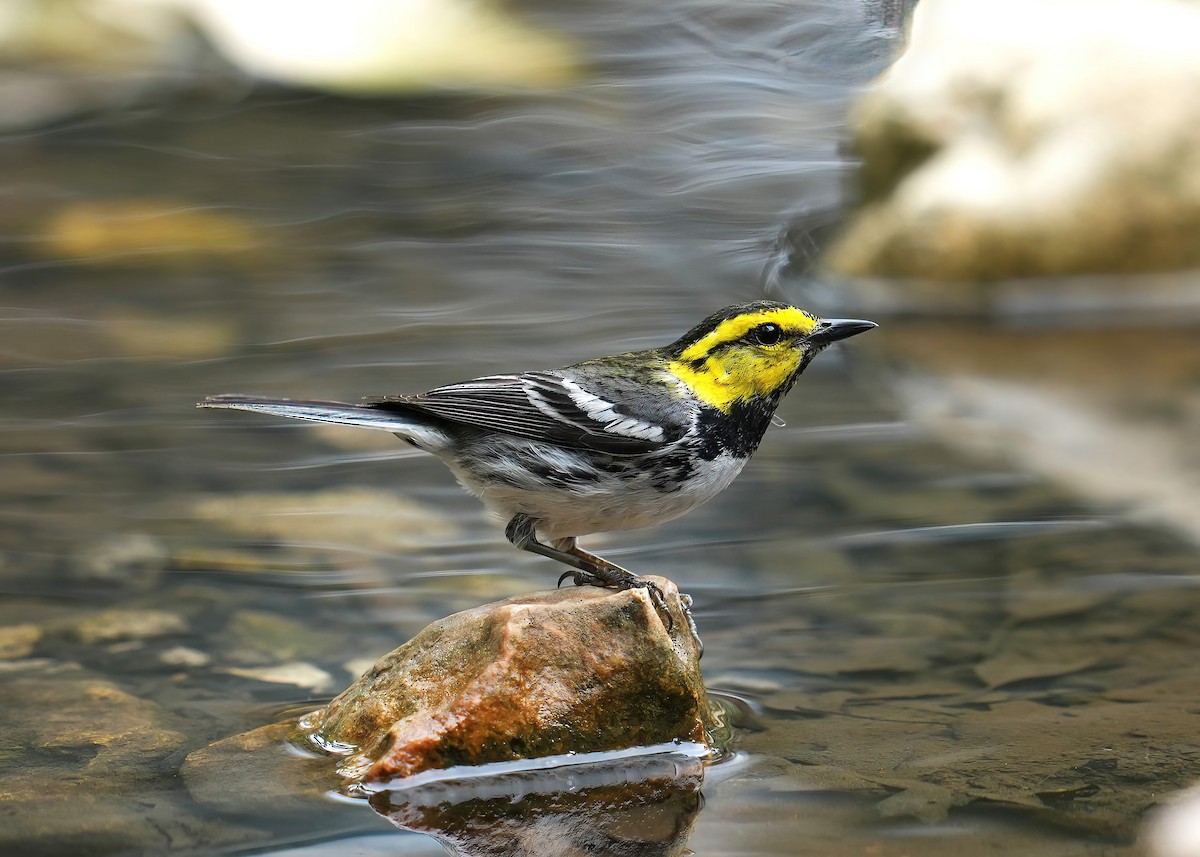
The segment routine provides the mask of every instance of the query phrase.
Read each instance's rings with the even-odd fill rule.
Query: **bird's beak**
[[[877,323],[871,321],[855,319],[822,319],[807,339],[808,343],[824,346],[859,334],[878,327]]]

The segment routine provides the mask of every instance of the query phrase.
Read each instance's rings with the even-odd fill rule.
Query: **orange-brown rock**
[[[315,745],[353,748],[342,770],[348,779],[379,783],[429,770],[564,754],[626,749],[680,741],[708,744],[720,721],[705,692],[698,667],[699,650],[675,585],[658,577],[674,622],[669,630],[643,590],[616,592],[588,586],[519,596],[452,615],[427,627],[412,640],[379,660],[359,681],[303,723]]]

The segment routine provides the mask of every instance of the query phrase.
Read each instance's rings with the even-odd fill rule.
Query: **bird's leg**
[[[518,514],[511,519],[505,530],[506,537],[514,546],[527,551],[554,559],[576,570],[563,573],[558,582],[559,586],[567,576],[572,576],[576,585],[589,585],[606,586],[605,582],[591,571],[591,567],[580,558],[536,540],[535,520],[524,514]]]
[[[604,559],[579,548],[574,537],[570,537],[557,540],[550,546],[538,541],[536,537],[536,521],[525,514],[517,514],[507,525],[505,534],[509,541],[517,547],[561,562],[576,570],[565,572],[558,580],[559,585],[568,577],[572,577],[575,585],[591,585],[620,591],[637,588],[645,589],[657,610],[666,618],[668,631],[673,627],[673,620],[662,591],[658,585]]]

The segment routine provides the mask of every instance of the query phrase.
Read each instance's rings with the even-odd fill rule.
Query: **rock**
[[[452,615],[429,626],[409,642],[384,657],[354,685],[302,723],[316,746],[347,748],[342,771],[351,780],[379,783],[433,769],[579,753],[646,747],[677,741],[709,745],[720,721],[706,694],[698,667],[698,649],[673,583],[653,577],[663,589],[675,621],[669,633],[644,590],[616,592],[586,586],[526,595]]]
[[[1200,265],[1200,76],[1200,4],[1151,0],[925,0],[915,8],[909,49],[863,98],[854,115],[854,146],[862,158],[863,206],[826,258],[828,269],[841,274],[971,281],[1077,273],[1175,270]]]
[[[115,609],[100,612],[73,623],[68,629],[69,633],[81,643],[92,644],[145,639],[161,636],[186,633],[189,626],[184,618],[175,613],[158,610],[133,610]]]
[[[4,684],[3,690],[8,703],[0,709],[0,754],[7,759],[14,754],[56,754],[65,761],[77,754],[77,772],[118,779],[127,771],[136,778],[146,775],[152,763],[166,758],[184,743],[184,736],[174,729],[169,715],[155,703],[134,697],[107,681],[74,675],[67,672],[54,677],[18,676]]]
[[[107,681],[86,675],[79,668],[63,669],[47,663],[35,671],[0,675],[0,690],[6,703],[0,707],[0,754],[5,772],[0,790],[0,854],[71,853],[86,843],[106,853],[155,853],[167,842],[182,845],[194,841],[192,832],[204,827],[162,787],[162,773],[186,741],[172,715],[154,702],[133,696]]]
[[[0,131],[33,127],[89,111],[119,109],[187,94],[220,92],[233,97],[245,90],[247,74],[285,84],[352,95],[381,96],[435,91],[510,91],[517,88],[561,86],[579,75],[578,47],[568,38],[521,20],[504,3],[463,0],[349,0],[296,4],[281,0],[258,0],[250,4],[220,0],[2,0],[0,6],[0,84],[6,109],[0,117]]]
[[[190,647],[176,646],[161,652],[158,659],[164,664],[173,667],[188,668],[201,668],[209,665],[212,660],[211,656],[204,652]]]
[[[269,683],[293,685],[316,692],[324,691],[333,685],[333,677],[327,672],[311,664],[300,662],[290,662],[278,665],[253,668],[243,668],[227,667],[216,669],[217,672]]]
[[[456,527],[445,515],[437,513],[417,502],[390,492],[370,489],[350,488],[310,493],[263,493],[200,499],[194,506],[194,513],[202,519],[217,523],[235,533],[257,539],[271,538],[294,543],[353,544],[358,547],[387,551],[408,550],[446,539],[456,534]]]
[[[898,792],[879,802],[876,807],[881,817],[886,819],[903,818],[915,818],[928,823],[932,823],[943,820],[951,808],[967,803],[967,799],[959,795],[955,795],[951,790],[932,785],[923,784],[915,787],[910,787]]]
[[[358,95],[380,95],[418,91],[431,87],[499,89],[563,85],[576,74],[574,50],[568,40],[523,24],[497,3],[450,0],[345,0],[298,5],[287,0],[257,0],[253,5],[223,0],[105,0],[134,10],[167,8],[183,10],[228,60],[251,74],[289,84]]]
[[[688,855],[687,842],[702,806],[703,765],[697,758],[652,757],[603,763],[420,786],[371,795],[371,807],[400,828],[432,835],[454,855],[504,854],[513,857],[571,857],[582,854]]]
[[[303,658],[316,658],[336,648],[343,640],[338,635],[313,628],[301,621],[270,612],[253,610],[239,610],[234,613],[226,627],[224,636],[227,658],[241,664],[254,665],[272,664]]]
[[[157,538],[141,533],[122,533],[112,535],[81,551],[74,559],[73,569],[76,577],[87,581],[148,588],[156,582],[167,564],[168,554],[166,547]]]
[[[300,754],[289,748],[296,731],[293,723],[272,724],[216,742],[189,754],[180,771],[189,792],[196,801],[207,807],[234,815],[263,815],[296,812],[317,813],[329,804],[325,794],[338,785],[338,778],[330,769],[327,759],[311,754]]]
[[[271,246],[269,240],[250,225],[235,215],[204,209],[189,200],[148,198],[73,202],[54,213],[43,227],[44,233],[36,247],[47,257],[53,259],[67,258],[93,265],[131,265],[190,268],[209,260],[218,259],[251,265],[265,260],[265,250]]]
[[[43,635],[42,629],[38,625],[24,623],[22,624],[0,627],[0,660],[8,661],[24,658],[32,653],[37,643]]]
[[[168,359],[181,360],[200,360],[221,356],[233,350],[239,338],[236,326],[227,319],[204,319],[193,313],[184,318],[122,310],[118,312],[102,313],[98,319],[116,354],[129,359],[156,360]]]

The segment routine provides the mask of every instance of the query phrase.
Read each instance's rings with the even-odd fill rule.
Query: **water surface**
[[[433,837],[392,827],[383,802],[302,799],[254,781],[235,805],[180,778],[184,758],[210,742],[319,707],[376,659],[445,613],[552,583],[558,569],[509,548],[497,527],[440,466],[379,433],[358,433],[192,409],[194,400],[218,391],[335,398],[417,390],[493,371],[542,367],[670,341],[713,308],[762,295],[804,301],[809,264],[843,211],[850,161],[840,147],[848,98],[885,64],[896,38],[867,4],[692,3],[581,5],[537,14],[585,44],[591,68],[582,82],[555,93],[356,102],[267,88],[168,95],[0,138],[2,335],[0,662],[4,850],[28,855],[160,853],[443,854]],[[652,531],[595,537],[586,544],[641,572],[667,574],[695,597],[709,683],[736,715],[735,757],[678,789],[646,793],[647,814],[608,832],[609,853],[783,854],[1113,854],[1126,852],[1146,806],[1198,776],[1195,645],[1200,639],[1195,547],[1088,503],[1015,466],[956,453],[905,420],[880,355],[856,345],[821,357],[790,396],[758,455],[728,493],[691,516]],[[546,809],[533,797],[516,815],[475,815],[504,830],[528,830]],[[607,779],[584,796],[605,807]]]

